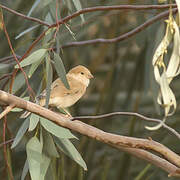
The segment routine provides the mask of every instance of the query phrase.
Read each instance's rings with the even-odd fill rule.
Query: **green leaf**
[[[31,77],[36,70],[40,64],[42,62],[43,58],[38,61],[32,64],[29,71],[28,78],[32,78]]]
[[[45,6],[52,2],[52,0],[43,0],[42,2],[44,6]]]
[[[79,11],[83,9],[82,8],[80,0],[72,0],[76,9]],[[81,19],[83,23],[85,22],[84,17],[84,15],[82,14],[80,14]]]
[[[15,37],[16,40],[20,38],[22,36],[33,30],[38,27],[40,26],[38,25],[34,25],[36,26],[33,26],[23,31]]]
[[[54,53],[54,63],[56,71],[59,77],[67,89],[70,89],[70,87],[66,77],[66,73],[62,60],[58,54],[56,53]]]
[[[49,100],[50,96],[51,86],[53,78],[53,72],[50,60],[50,57],[48,56],[46,56],[46,75],[47,79],[46,77],[47,82],[46,89],[46,103],[45,107],[48,108]]]
[[[0,75],[3,74],[7,73],[12,71],[13,67],[13,65],[12,64],[8,64],[0,63]]]
[[[28,131],[33,131],[36,127],[39,121],[40,116],[37,115],[33,113],[31,113],[30,118],[29,128]]]
[[[40,166],[40,180],[44,180],[45,176],[49,166],[50,162],[50,158],[48,157],[44,154],[42,154],[42,160]]]
[[[82,167],[83,167],[84,170],[87,170],[87,167],[85,161],[84,161],[79,153],[69,139],[63,139],[55,137],[53,138],[55,138],[55,142],[60,150],[62,151],[68,156],[76,162]]]
[[[36,138],[38,137],[32,137],[29,141],[26,146],[27,157],[29,168],[30,173],[31,177],[32,180],[39,180],[40,178],[40,171],[42,170],[40,170],[42,159],[42,146],[38,139]]]
[[[56,149],[56,147],[54,143],[53,139],[50,133],[45,130],[43,130],[43,140],[44,142],[43,149],[45,153],[46,154],[51,157],[59,157],[59,155]]]
[[[29,18],[31,15],[31,14],[41,1],[42,0],[36,0],[30,10],[27,15]]]
[[[24,135],[27,130],[29,126],[29,118],[30,117],[26,118],[21,126],[18,131],[11,147],[12,148],[14,148],[16,145],[17,147],[17,145],[20,141]]]
[[[26,58],[21,62],[20,63],[21,67],[24,67],[32,64],[44,58],[47,52],[47,49],[40,49],[34,52]],[[18,64],[17,66],[16,64],[15,68],[19,68]]]
[[[13,112],[20,112],[24,110],[19,108],[18,108],[14,108],[10,111]]]
[[[27,159],[26,159],[23,169],[21,177],[21,180],[24,180],[28,172],[29,168],[28,162]]]
[[[52,122],[42,117],[40,117],[40,120],[41,124],[47,131],[60,138],[77,138],[70,132],[71,131],[67,129],[59,126]]]

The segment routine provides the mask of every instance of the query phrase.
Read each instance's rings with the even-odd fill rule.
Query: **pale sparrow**
[[[86,88],[88,87],[90,80],[93,76],[89,70],[85,67],[81,65],[78,65],[70,70],[66,75],[70,88],[71,89],[67,89],[59,78],[54,81],[51,86],[51,89],[49,102],[49,106],[60,108],[64,109],[65,112],[69,114],[64,108],[70,107],[71,106],[77,102],[84,94],[86,92]],[[39,103],[41,106],[45,106],[46,98],[46,91],[44,90],[37,99],[38,99]],[[27,117],[27,115],[23,116],[20,117]]]

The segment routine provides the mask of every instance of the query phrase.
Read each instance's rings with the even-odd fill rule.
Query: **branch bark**
[[[52,121],[61,126],[77,132],[81,134],[89,137],[96,140],[109,145],[115,148],[129,153],[139,158],[147,161],[164,170],[170,174],[170,176],[180,176],[180,156],[175,153],[163,145],[157,142],[150,139],[146,139],[130,137],[123,136],[105,132],[99,129],[84,123],[78,120],[70,121],[70,119],[60,114],[58,114],[38,105],[15,96],[0,90],[0,103],[3,103],[7,105],[14,105],[19,108],[21,108],[39,115],[44,117]],[[152,151],[157,153],[163,157],[160,157],[148,151]]]

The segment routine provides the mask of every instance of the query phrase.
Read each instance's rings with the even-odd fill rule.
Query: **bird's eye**
[[[81,75],[84,75],[83,71],[82,73],[81,71]]]

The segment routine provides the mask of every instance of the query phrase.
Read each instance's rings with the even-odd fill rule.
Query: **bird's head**
[[[87,86],[89,85],[89,82],[92,77],[93,79],[93,76],[89,70],[84,66],[80,65],[77,66],[71,69],[68,73],[68,75],[69,75],[76,79],[80,81]]]

